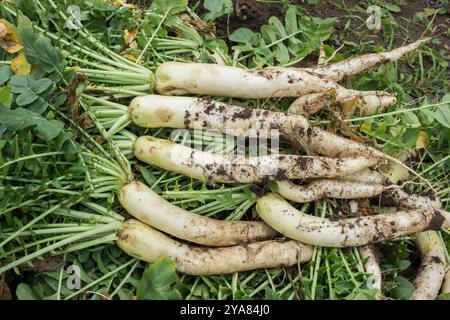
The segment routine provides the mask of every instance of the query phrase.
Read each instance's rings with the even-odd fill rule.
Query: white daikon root
[[[305,214],[296,209],[281,197],[272,193],[268,193],[257,200],[256,210],[260,217],[270,226],[287,237],[309,244],[330,247],[344,247],[357,246],[385,241],[427,230],[437,230],[450,226],[450,213],[435,209],[420,209],[352,218],[346,218],[336,221]]]
[[[152,263],[163,257],[168,257],[176,261],[177,272],[193,275],[215,275],[232,273],[263,268],[286,267],[311,260],[313,251],[312,247],[293,240],[283,242],[271,240],[267,241],[255,242],[249,244],[214,248],[188,245],[175,240],[137,220],[132,219],[125,222],[123,228],[118,232],[116,242],[119,247],[130,255],[147,262]]]
[[[275,236],[278,233],[262,221],[226,221],[218,220],[195,214],[171,204],[140,182],[134,181],[127,184],[120,189],[118,196],[120,203],[127,211],[131,215],[150,226],[176,237],[182,239],[195,243],[208,246],[227,246],[269,239]]]

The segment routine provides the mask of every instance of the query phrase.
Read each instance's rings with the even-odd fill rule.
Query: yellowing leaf
[[[428,137],[427,133],[424,131],[420,131],[418,137],[416,141],[416,149],[422,149],[426,147],[426,144]]]
[[[0,19],[0,47],[9,53],[14,53],[20,51],[23,47],[22,43],[18,34],[15,27],[7,21],[3,19]]]
[[[342,103],[342,112],[345,118],[347,118],[351,116],[354,112],[360,101],[360,98],[358,97],[354,97],[352,98],[351,98]]]
[[[136,5],[132,4],[128,4],[127,1],[128,0],[111,0],[111,2],[114,6],[119,7],[134,8],[132,9],[136,8]]]
[[[128,48],[132,48],[133,49],[137,48],[136,35],[137,37],[138,31],[139,29],[137,28],[135,29],[130,30],[126,29],[124,31],[124,41]]]
[[[21,76],[29,74],[31,71],[31,66],[26,59],[25,54],[21,52],[16,58],[12,60],[11,65],[11,67],[14,72],[17,76]]]
[[[360,128],[362,131],[371,131],[371,124],[369,123],[363,123]]]
[[[395,163],[389,163],[389,164],[382,166],[380,166],[380,170],[379,168],[380,173],[391,181],[391,183],[398,183],[399,181],[403,181],[408,179],[409,175],[409,171],[399,164]]]
[[[2,38],[6,36],[9,32],[5,24],[1,23],[0,24],[0,38]]]
[[[129,53],[126,53],[122,55],[123,57],[131,61],[136,61],[137,59],[135,56]]]
[[[65,68],[67,69],[65,70],[76,71],[77,71],[81,68],[78,66],[69,66]]]

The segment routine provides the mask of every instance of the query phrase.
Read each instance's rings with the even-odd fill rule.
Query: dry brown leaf
[[[38,273],[52,271],[54,271],[58,269],[62,266],[64,265],[64,260],[62,257],[58,256],[53,256],[49,254],[45,254],[43,258],[36,258],[32,260],[31,261],[31,265],[29,264],[23,264],[19,265],[19,269],[23,271],[32,271]]]
[[[7,21],[1,18],[0,23],[0,47],[9,53],[15,53],[21,50],[23,47],[22,43],[15,27]]]
[[[31,71],[31,66],[26,59],[25,55],[24,53],[20,53],[17,57],[12,60],[11,65],[11,69],[14,71],[15,75],[19,76],[28,75]]]
[[[12,300],[12,297],[10,289],[7,283],[4,281],[0,279],[0,300]]]
[[[215,28],[215,24],[212,24],[208,25],[205,21],[198,19],[192,19],[188,14],[184,13],[183,13],[179,15],[179,17],[184,24],[189,25],[190,25],[195,29],[205,36],[205,38],[210,39],[214,38],[214,33],[216,32]],[[178,34],[180,33],[180,31],[175,29],[174,32]]]

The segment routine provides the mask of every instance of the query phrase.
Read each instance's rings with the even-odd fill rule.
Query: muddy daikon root
[[[444,280],[445,269],[446,265],[445,260],[446,247],[442,242],[437,232],[431,231],[425,231],[416,235],[416,244],[421,254],[421,264],[417,275],[414,281],[415,289],[412,294],[411,299],[416,300],[432,300],[436,298]],[[440,209],[442,206],[437,197],[412,194],[399,189],[385,191],[381,197],[381,203],[390,206],[396,206],[407,209]]]
[[[119,201],[129,214],[152,227],[167,233],[180,239],[207,246],[227,246],[269,239],[275,236],[277,232],[261,221],[225,221],[213,219],[189,212],[170,203],[155,193],[148,186],[136,181],[127,184],[121,188],[118,194]]]
[[[445,274],[445,251],[446,249],[441,240],[437,232],[433,231],[420,232],[416,237],[416,244],[421,254],[421,265],[418,274],[414,280],[415,289],[411,297],[412,300],[434,300],[439,293]]]
[[[385,188],[383,185],[377,184],[361,183],[341,180],[325,179],[319,179],[311,182],[304,186],[297,185],[289,181],[277,181],[277,193],[286,199],[294,202],[303,203],[315,201],[324,198],[349,199],[368,198],[376,196],[382,193]]]
[[[116,243],[122,250],[139,259],[151,263],[163,257],[169,257],[176,261],[176,267],[179,272],[192,275],[215,275],[232,273],[263,268],[286,267],[295,265],[299,263],[309,261],[312,257],[312,247],[292,240],[282,242],[274,240],[255,242],[249,244],[214,248],[199,246],[191,246],[170,238],[164,234],[136,220],[127,220],[117,235]]]
[[[268,68],[260,70],[250,70],[234,67],[213,64],[166,62],[160,65],[156,71],[156,90],[160,93],[166,95],[181,95],[189,93],[202,95],[236,97],[236,98],[251,99],[275,97],[298,97],[314,93],[320,93],[334,88],[338,96],[348,91],[336,83],[344,78],[367,70],[377,65],[397,60],[407,53],[416,49],[430,38],[426,38],[406,46],[395,49],[389,52],[373,53],[350,59],[327,66],[322,66],[314,68]]]
[[[450,268],[446,271],[445,275],[441,291],[441,293],[450,293]]]
[[[329,65],[306,69],[309,71],[326,78],[338,82],[346,78],[365,71],[376,66],[395,61],[399,59],[406,54],[419,48],[421,44],[427,42],[432,38],[423,38],[405,46],[400,47],[387,52],[371,53],[352,58]]]
[[[272,193],[260,197],[257,201],[256,210],[260,217],[270,226],[287,237],[310,244],[331,247],[344,247],[357,246],[385,241],[427,230],[436,230],[450,226],[450,214],[442,210],[434,209],[420,209],[352,218],[346,218],[336,221],[304,214],[290,205],[287,201]]]
[[[274,67],[260,70],[252,70],[215,64],[195,63],[165,62],[156,69],[156,92],[165,95],[178,95],[193,94],[230,97],[246,99],[255,99],[277,97],[298,97],[310,94],[334,90],[338,101],[347,98],[364,95],[364,92],[345,88],[333,81],[304,69]]]
[[[380,113],[397,102],[396,96],[383,91],[363,91],[352,94],[342,94],[338,97],[333,89],[320,93],[316,93],[302,96],[296,99],[290,106],[287,113],[300,115],[308,117],[327,107],[338,105],[344,115],[346,112],[353,113],[356,109],[358,114],[361,116],[371,115],[376,113]],[[350,109],[350,111],[344,110],[346,109]]]
[[[136,139],[133,146],[135,156],[143,162],[199,180],[208,180],[219,183],[260,183],[272,179],[280,180],[287,179],[322,178],[332,178],[346,176],[377,164],[376,160],[363,157],[334,158],[290,155],[283,155],[279,154],[255,157],[230,154],[216,154],[191,148],[165,140],[147,136],[143,136]]]
[[[188,97],[171,97],[156,95],[147,95],[149,96],[136,97],[130,104],[129,108],[130,118],[139,126],[151,128],[165,127],[172,128],[185,128],[211,130],[232,135],[247,137],[283,138],[316,153],[332,157],[358,156],[375,157],[379,159],[392,159],[379,150],[327,132],[318,127],[310,126],[306,118],[298,115],[290,115],[280,112],[236,106],[207,99]]]

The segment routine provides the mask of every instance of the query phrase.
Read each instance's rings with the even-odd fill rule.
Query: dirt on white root
[[[442,210],[434,209],[419,209],[352,218],[345,218],[335,221],[304,214],[290,205],[287,201],[273,193],[268,193],[257,200],[256,209],[259,216],[270,226],[287,237],[310,244],[331,247],[349,247],[381,242],[427,230],[437,230],[441,228],[450,226],[450,214]]]
[[[269,178],[276,180],[314,178],[333,178],[347,176],[377,164],[377,160],[372,158],[358,157],[335,158],[277,154],[262,156],[222,155],[191,148],[165,140],[147,136],[140,136],[134,143],[134,154],[140,160],[146,163],[200,180],[206,179],[217,183],[261,183]]]
[[[219,275],[263,268],[284,267],[292,266],[302,262],[309,261],[312,257],[312,247],[292,240],[282,242],[274,240],[255,242],[249,244],[215,248],[188,245],[170,238],[158,231],[136,220],[127,220],[118,235],[117,245],[130,255],[151,263],[163,257],[170,257],[176,261],[176,267],[179,272],[192,275]]]
[[[137,181],[134,181],[123,186],[118,193],[118,198],[121,204],[130,215],[151,226],[168,234],[184,240],[203,245],[212,246],[228,246],[269,239],[279,234],[262,221],[223,221],[195,214],[174,205],[170,203],[154,192],[144,184]]]

